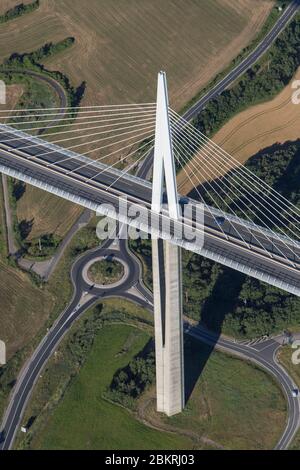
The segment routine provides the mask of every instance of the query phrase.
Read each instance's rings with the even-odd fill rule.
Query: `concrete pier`
[[[184,384],[184,358],[183,335],[182,306],[182,285],[181,262],[181,248],[161,239],[156,240],[152,239],[153,281],[155,332],[156,372],[157,402],[157,411],[163,412],[169,416],[176,414],[182,411],[185,403]]]

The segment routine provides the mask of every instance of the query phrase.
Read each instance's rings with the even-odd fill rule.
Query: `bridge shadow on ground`
[[[245,276],[228,268],[224,268],[218,277],[211,294],[205,301],[201,313],[201,319],[197,325],[189,327],[189,331],[193,334],[199,334],[199,327],[209,330],[210,344],[202,342],[200,356],[199,353],[199,347],[190,335],[185,335],[184,356],[185,394],[185,403],[189,400],[197,382],[203,371],[221,335],[223,322],[227,315],[234,310],[238,296],[245,281]]]

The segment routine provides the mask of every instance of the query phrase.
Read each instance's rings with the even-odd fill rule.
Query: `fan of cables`
[[[226,218],[231,225],[233,230],[239,238],[244,238],[228,214],[243,219],[251,224],[244,225],[259,246],[266,248],[257,234],[261,234],[263,239],[269,238],[271,246],[274,238],[279,233],[281,242],[291,253],[291,258],[295,257],[294,247],[299,248],[300,220],[300,208],[294,205],[278,192],[245,166],[241,166],[239,162],[174,111],[169,109],[174,155],[176,162],[177,168],[182,170],[191,184],[197,197],[203,202],[207,210],[214,216],[214,207]],[[255,226],[255,235],[251,227]],[[281,253],[286,259],[286,253]]]
[[[6,126],[0,127],[0,143],[7,146],[16,147],[33,158],[38,158],[50,160],[50,166],[61,165],[65,162],[73,160],[72,172],[76,172],[82,168],[100,161],[108,165],[107,171],[113,167],[124,170],[124,174],[137,167],[146,155],[153,149],[154,143],[155,121],[155,103],[144,103],[140,104],[131,104],[117,105],[57,108],[26,109],[0,111],[0,122]],[[72,151],[71,155],[61,154],[45,145],[44,150],[39,143],[32,138],[37,136],[46,141]],[[76,153],[81,156],[89,156],[91,160],[83,164],[81,158],[76,166]],[[22,132],[21,146],[15,144],[20,141],[20,135],[14,132],[9,133],[8,126]],[[92,178],[98,176],[100,172],[92,176]]]

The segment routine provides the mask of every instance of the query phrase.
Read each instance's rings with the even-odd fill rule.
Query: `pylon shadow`
[[[201,318],[197,325],[193,326],[189,326],[189,334],[185,334],[185,347],[184,362],[185,366],[184,370],[185,374],[185,403],[189,400],[197,382],[203,372],[210,357],[213,352],[222,332],[222,327],[226,316],[234,310],[240,292],[246,277],[240,273],[228,268],[223,268],[217,279],[212,292],[205,301],[201,309]],[[207,338],[207,341],[202,340],[202,344],[199,355],[199,347],[196,347],[195,342],[190,339],[194,336],[201,340],[201,336]]]

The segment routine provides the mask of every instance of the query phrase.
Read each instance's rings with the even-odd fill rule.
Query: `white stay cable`
[[[114,165],[123,161],[143,148],[153,143],[154,141],[154,136],[151,140],[132,152],[124,156],[124,157],[114,164]],[[100,171],[91,177],[87,178],[85,182],[93,180],[99,176],[104,171]],[[96,163],[105,158],[106,158],[114,153],[117,153],[115,152],[117,151],[113,152],[112,153],[100,158],[101,159],[94,160]],[[151,145],[151,147],[144,152],[143,151],[143,155],[147,154],[154,146],[155,145]],[[130,144],[131,148],[134,145],[134,146],[138,143],[134,143],[134,144]],[[74,171],[76,171],[81,167],[77,168],[75,169],[77,170],[72,170],[71,174]],[[126,146],[127,148],[129,147],[127,146]]]
[[[223,215],[225,219],[226,219],[237,234],[239,239],[242,238],[243,241],[250,249],[251,245],[251,240],[250,238],[250,242],[247,242],[241,234],[236,228],[233,224],[228,218],[226,212],[220,208],[219,204],[215,201],[214,197],[209,193],[210,199],[211,199],[218,209]],[[254,238],[261,246],[268,256],[272,258],[272,256],[255,236],[248,227],[245,227],[247,232],[249,232],[250,236]],[[177,147],[177,151],[179,151],[180,155],[184,161],[185,165],[190,166],[191,162],[187,159],[185,159],[182,155],[182,149],[180,152],[180,148]],[[224,201],[230,212],[235,216],[236,216],[235,212],[233,210],[230,206],[226,201]],[[210,182],[208,180],[208,184],[215,193],[215,191]],[[179,163],[180,164],[182,168],[184,168],[180,160],[181,159],[178,159]],[[211,213],[215,220],[216,218],[211,211]],[[173,140],[173,144],[176,146],[177,145]],[[199,184],[202,184],[201,183],[198,177],[196,178],[199,180]],[[193,183],[193,186],[196,190],[196,187]],[[209,207],[209,204],[207,204],[206,207]]]
[[[119,149],[105,156],[106,157],[115,153],[117,153],[121,151],[125,148],[127,148],[136,144],[137,144],[142,141],[149,138],[153,135],[154,129],[150,134],[146,132],[146,131],[142,133],[135,136],[120,140],[121,141],[115,142],[114,141],[113,145],[117,145],[137,137],[142,137],[133,143],[132,142],[122,149]],[[108,145],[102,146],[95,149],[92,149],[83,153],[80,153],[80,155],[76,155],[69,156],[66,158],[58,160],[52,163],[49,163],[45,166],[49,167],[54,166],[61,163],[75,159],[75,160],[79,160],[80,156],[84,156],[97,151],[97,152],[109,147],[113,146],[110,144]],[[58,153],[57,149],[52,151],[48,153]],[[68,148],[63,150],[70,150],[71,147]],[[94,162],[98,160],[94,160],[90,163],[91,165],[93,161]],[[37,155],[38,158],[41,155]]]
[[[127,147],[128,149],[129,145],[132,149],[132,147],[137,145],[145,140],[145,136],[143,139],[139,139],[137,142],[131,143],[122,149],[118,149],[106,155],[105,156],[95,160],[92,161],[94,162],[98,162],[113,155],[113,154],[120,153]],[[148,145],[149,145],[149,142],[147,141],[140,147],[136,149],[128,155],[126,155],[123,159],[118,161],[122,161],[127,158],[131,155],[135,154],[137,151],[143,148]],[[69,174],[91,165],[92,163],[88,162],[75,168],[76,169],[72,170],[67,174]],[[147,139],[153,136],[153,132],[148,138]],[[151,143],[153,140],[152,138]]]
[[[130,171],[130,169],[137,165],[144,157],[154,146],[152,146],[151,149],[147,149],[142,155],[125,170],[122,172],[121,172],[120,176],[117,177],[106,189],[106,191],[115,185],[124,175]],[[101,172],[107,171],[110,169],[108,168],[104,170]]]
[[[213,157],[211,154],[207,154],[205,150],[196,150],[196,154],[194,154],[193,159],[194,159],[203,166],[210,167],[211,176],[215,177],[217,170],[213,165],[212,161]],[[283,229],[266,215],[265,211],[263,211],[257,204],[256,208],[263,216],[265,218],[282,233],[285,237],[289,238],[292,243],[296,241],[289,237]],[[238,183],[241,188],[243,188],[244,192],[240,191],[239,188],[236,188],[239,194],[251,204],[254,204],[248,197],[245,193],[247,193],[259,204],[257,197],[255,195],[248,191],[247,187],[245,187]],[[225,185],[234,195],[240,199],[240,196],[236,195],[231,185],[226,184],[226,176],[223,176],[221,183]],[[260,223],[270,230],[270,227],[251,209],[251,205],[247,208],[252,212],[255,217],[259,219]],[[175,132],[178,138],[182,138],[182,133],[186,136],[189,142],[194,139],[187,134],[183,133],[186,132],[181,130],[181,135],[176,130]],[[263,207],[268,212],[274,217],[282,224],[282,220],[273,212],[268,209],[269,208]],[[287,224],[283,225],[295,236],[296,240],[299,238],[299,235],[294,232]],[[199,154],[202,158],[204,156],[209,158],[204,159],[200,159]],[[197,147],[197,143],[193,148],[194,151]],[[233,176],[230,178],[236,183]],[[228,193],[224,191],[227,196]],[[298,227],[295,229],[299,231]],[[191,148],[188,149],[192,150]]]
[[[184,171],[190,180],[193,186],[194,186],[186,169],[182,164],[180,160],[181,155],[180,152],[177,147],[177,145],[173,140],[173,144],[174,156],[177,162],[181,167]],[[216,220],[216,216],[213,213],[211,207],[207,204],[206,203],[203,197],[199,191],[197,187],[194,187],[198,195],[202,201],[203,205],[210,213],[213,219]],[[221,225],[218,225],[218,227],[222,232],[225,238],[228,239],[228,236],[224,231]],[[216,202],[216,206],[219,208],[220,212],[226,215],[219,207],[217,203]],[[233,225],[234,229],[238,235],[239,239],[241,235],[237,231]],[[243,240],[248,247],[250,245],[244,240]],[[229,224],[231,225],[231,223],[229,220]]]
[[[292,225],[298,231],[300,230],[298,226],[293,223],[290,218],[294,219],[299,225],[299,220],[295,219],[290,213],[290,217],[285,216],[282,212],[282,206],[280,212],[274,208],[274,204],[271,204],[259,194],[251,192],[248,188],[249,186],[249,181],[246,180],[246,182],[240,178],[236,167],[233,174],[233,170],[230,166],[225,170],[230,172],[222,177],[223,183],[227,178],[228,182],[230,179],[234,181],[235,184],[237,184],[259,204],[264,204],[264,209],[273,217],[275,217],[282,225],[282,220],[274,213],[275,209],[279,216],[287,220],[288,224],[284,224],[289,231],[293,232],[289,225]],[[180,132],[187,136],[188,140],[194,142],[193,152],[196,152],[207,157],[208,157],[207,161],[212,164],[212,161],[219,165],[221,164],[220,168],[224,168],[224,160],[219,160],[217,155],[213,152],[209,150],[206,146],[200,150],[199,148],[199,144],[196,139],[181,128]],[[264,212],[256,206],[258,210],[266,216]],[[299,234],[294,234],[297,240],[299,238]],[[236,177],[240,181],[236,182]],[[257,198],[261,198],[263,202],[262,202]],[[216,174],[215,168],[213,173]],[[266,207],[266,203],[270,208]],[[242,197],[245,197],[244,193]]]
[[[37,147],[43,146],[47,147],[47,143],[49,145],[60,143],[63,142],[67,142],[79,139],[84,139],[88,137],[100,135],[107,134],[107,130],[103,132],[100,132],[88,134],[81,136],[77,136],[69,138],[56,140],[55,141],[42,143],[41,142],[31,145],[19,148],[17,150],[25,151],[30,148],[31,149]],[[148,126],[133,130],[124,132],[117,135],[109,136],[105,137],[91,141],[81,143],[67,148],[67,149],[76,148],[85,145],[90,145],[97,142],[114,139],[126,135],[135,133],[139,131],[154,129],[154,122],[152,126]],[[53,153],[53,149],[51,151],[38,154],[41,156],[48,155],[49,153]],[[109,146],[115,145],[113,141]]]
[[[219,186],[218,182],[215,182],[221,191],[223,191],[225,195],[235,204],[240,212],[242,212],[246,219],[253,223],[253,222],[247,213],[239,206],[237,202],[232,199],[225,191],[224,189]],[[247,226],[243,227],[250,233],[251,237],[253,237],[270,257],[272,258],[272,254],[266,250],[265,246],[261,242]],[[271,243],[271,247],[273,244],[273,242],[267,235],[259,226],[255,224],[255,228]],[[224,198],[224,202],[232,214],[236,216],[234,211]],[[287,261],[292,262],[277,246],[277,249]],[[282,242],[286,247],[290,250],[294,258],[295,254],[294,251],[289,246]],[[192,161],[185,160],[185,163],[192,164],[197,171],[197,168]],[[219,196],[216,192],[211,183],[208,180],[207,182],[213,191],[215,193]],[[197,176],[198,181],[201,185],[203,184]],[[207,171],[202,167],[204,171],[207,176]],[[210,193],[207,194],[211,197]],[[241,234],[238,235],[241,236]]]
[[[124,130],[137,128],[146,124],[154,123],[154,118],[148,118],[150,119],[141,120],[133,122],[130,126],[126,126],[127,122],[123,123],[110,124],[106,125],[102,125],[90,127],[79,129],[72,129],[64,131],[53,132],[46,134],[42,134],[42,138],[46,137],[79,132],[83,132],[97,129],[101,129],[109,127],[110,129],[99,133],[93,134],[95,135],[121,131]],[[0,143],[5,143],[15,141],[24,140],[22,139],[32,141],[32,135],[22,137],[18,136],[11,139],[0,140]],[[22,150],[31,147],[27,146],[18,148],[20,150]],[[119,126],[123,126],[116,129],[114,129],[115,126]],[[84,138],[87,136],[80,136],[76,138]]]
[[[25,108],[15,109],[17,108],[10,109],[0,110],[0,116],[2,114],[1,113],[10,112],[21,112],[38,111],[53,110],[53,111],[69,109],[73,110],[82,109],[104,109],[108,108],[108,110],[111,109],[116,109],[120,108],[120,109],[128,107],[136,108],[151,107],[156,107],[156,103],[155,102],[151,103],[152,102],[148,103],[133,103],[114,105],[93,105],[73,107],[74,106],[66,107],[61,107],[39,108]]]
[[[18,119],[31,118],[36,117],[34,118],[45,117],[56,117],[60,115],[64,115],[69,116],[69,120],[73,117],[90,114],[94,114],[97,116],[101,115],[101,114],[109,116],[119,115],[123,114],[124,115],[128,114],[137,115],[143,113],[147,113],[151,114],[155,112],[155,108],[154,107],[150,108],[140,108],[136,109],[130,108],[115,109],[111,110],[107,109],[101,110],[95,110],[95,109],[80,111],[71,111],[63,112],[47,113],[33,114],[35,113],[26,114],[22,114],[23,110],[21,110],[21,115],[13,115],[1,116],[0,114],[0,119]]]
[[[47,129],[48,130],[60,128],[69,128],[73,126],[80,126],[91,125],[99,123],[104,123],[113,122],[117,123],[115,125],[119,124],[121,125],[124,120],[128,123],[132,122],[133,123],[142,121],[142,119],[148,120],[155,119],[155,116],[151,117],[147,115],[143,116],[134,117],[136,116],[128,117],[123,117],[108,119],[104,118],[104,119],[99,116],[100,120],[98,119],[86,122],[69,122],[62,124],[57,124],[54,120],[54,124],[40,127],[30,127],[26,129],[22,127],[22,132],[32,131],[43,130]],[[4,127],[3,132],[10,132],[14,135],[16,135],[12,132],[16,129],[12,128],[6,130]],[[0,126],[0,137],[1,135],[1,124]],[[112,124],[106,124],[107,127]],[[57,122],[61,122],[58,118]],[[52,119],[50,122],[53,123]],[[50,134],[53,135],[53,133]]]
[[[103,118],[124,117],[129,116],[133,117],[146,116],[155,116],[155,110],[151,110],[146,112],[145,111],[133,112],[124,112],[116,114],[104,114],[98,113],[91,116],[84,116],[73,114],[68,117],[58,117],[55,114],[54,117],[59,122],[70,121],[75,119],[77,120],[81,120],[97,118]],[[34,124],[47,123],[51,123],[55,120],[53,118],[51,119],[42,120],[36,119],[32,121],[28,120],[24,121],[24,119],[19,121],[15,121],[4,123],[7,125],[16,126]],[[62,116],[66,116],[63,113]]]
[[[179,128],[185,127],[193,134],[200,145],[205,144],[208,149],[213,149],[216,156],[217,157],[226,163],[231,171],[233,169],[229,162],[230,159],[234,163],[235,167],[234,169],[246,178],[247,184],[252,186],[259,192],[265,192],[264,196],[270,199],[272,206],[277,205],[281,211],[287,212],[291,210],[299,217],[300,213],[300,209],[289,201],[277,191],[265,182],[254,173],[244,166],[241,166],[240,162],[233,157],[211,140],[207,138],[204,134],[172,110],[170,110],[175,117],[182,122],[182,126]],[[277,201],[280,201],[281,205],[279,205]],[[297,219],[294,220],[298,223]],[[287,208],[286,210],[283,206]]]

